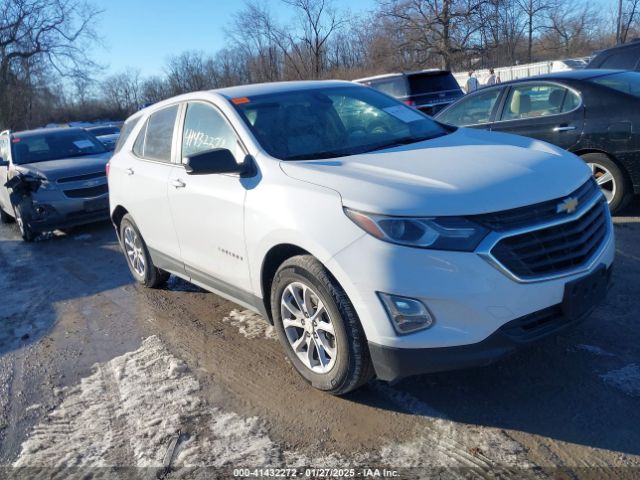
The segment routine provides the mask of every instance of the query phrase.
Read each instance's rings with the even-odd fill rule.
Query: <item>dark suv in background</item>
[[[427,114],[433,115],[455,101],[464,96],[463,92],[451,72],[442,70],[424,70],[412,72],[395,73],[357,79],[353,81],[374,88],[405,102],[408,105],[415,107]]]
[[[636,71],[640,71],[640,38],[630,42],[600,51],[589,63],[586,68],[589,69],[618,69]]]

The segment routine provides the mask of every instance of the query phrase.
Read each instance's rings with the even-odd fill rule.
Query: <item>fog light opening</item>
[[[378,292],[378,294],[382,302],[394,328],[398,334],[406,334],[429,328],[434,324],[434,318],[427,308],[421,301],[412,298]]]

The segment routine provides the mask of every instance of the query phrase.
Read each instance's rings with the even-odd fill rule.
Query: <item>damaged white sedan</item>
[[[35,239],[39,233],[60,228],[67,228],[108,219],[108,190],[105,167],[111,153],[94,136],[79,128],[43,129],[19,132],[4,131],[0,135],[0,221],[7,223],[17,220],[23,240],[29,242]]]

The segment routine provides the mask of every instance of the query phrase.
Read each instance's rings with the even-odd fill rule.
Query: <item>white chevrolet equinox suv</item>
[[[607,203],[581,159],[546,143],[526,138],[444,125],[374,89],[346,82],[326,81],[249,85],[188,94],[163,101],[139,112],[126,121],[108,171],[111,216],[133,277],[144,286],[157,287],[173,274],[262,314],[274,327],[293,367],[314,387],[339,395],[361,386],[375,376],[389,382],[417,374],[487,364],[541,338],[575,324],[590,314],[606,295],[614,253],[613,229]]]

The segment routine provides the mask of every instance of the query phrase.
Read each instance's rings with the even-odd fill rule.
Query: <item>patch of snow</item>
[[[640,367],[636,364],[630,364],[620,369],[614,370],[600,376],[606,383],[622,391],[628,395],[636,397],[640,397]]]
[[[41,405],[39,404],[34,404],[32,405],[31,405],[25,409],[25,412],[28,412],[40,409],[41,407]]]
[[[44,422],[34,428],[29,437],[22,445],[15,467],[51,467],[55,468],[116,466],[120,465],[160,468],[169,444],[179,430],[191,428],[191,435],[179,447],[174,463],[177,467],[193,465],[226,465],[241,461],[248,465],[263,465],[276,459],[275,448],[256,418],[246,419],[206,406],[198,396],[199,382],[187,372],[183,363],[169,353],[157,337],[153,336],[144,340],[139,349],[95,366],[94,373],[81,381],[79,385],[65,389],[65,397],[59,407],[49,414]]]
[[[450,420],[443,414],[406,392],[401,391],[381,382],[375,382],[372,387],[388,400],[407,412],[432,419],[430,428],[418,433],[413,440],[400,444],[390,444],[383,447],[380,454],[382,464],[404,468],[413,467],[470,467],[486,471],[502,466],[507,467],[528,468],[534,465],[527,460],[525,449],[502,430],[493,428],[464,425]]]
[[[615,357],[615,354],[609,352],[597,346],[588,345],[584,344],[579,344],[575,346],[578,349],[583,350],[596,355],[602,356]]]
[[[228,317],[223,318],[223,321],[229,323],[238,329],[241,334],[250,339],[257,338],[277,339],[277,334],[274,327],[260,315],[248,310],[235,310],[235,309],[230,312]]]

